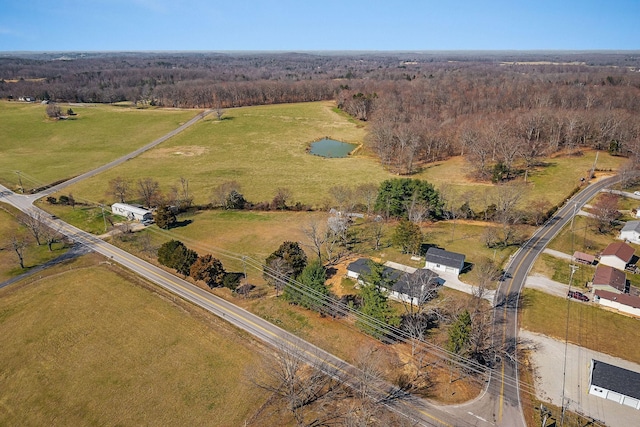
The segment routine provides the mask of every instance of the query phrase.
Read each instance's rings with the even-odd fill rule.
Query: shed
[[[592,358],[590,373],[589,394],[590,394],[628,406],[635,409],[640,410],[640,373],[612,365],[593,359]]]
[[[624,294],[620,294],[604,290],[596,290],[594,301],[605,307],[608,307],[616,310],[622,313],[640,317],[640,297]]]
[[[620,233],[620,239],[634,243],[640,244],[640,221],[628,221],[622,229]]]
[[[592,265],[595,261],[595,256],[578,251],[574,252],[573,257],[575,261],[583,264]]]
[[[153,216],[152,212],[146,209],[122,203],[115,203],[111,206],[113,214],[125,217],[130,220],[144,221],[145,220],[152,220]]]
[[[399,301],[416,305],[421,303],[428,291],[435,288],[440,285],[439,276],[433,271],[426,269],[412,269],[404,271],[386,266],[384,266],[384,274],[390,279],[394,281],[392,289],[383,289],[389,293],[389,298]],[[365,258],[359,258],[347,266],[347,276],[356,280],[361,283],[364,282],[360,276],[369,274],[370,270],[369,265],[370,260]]]
[[[626,274],[625,272],[609,266],[603,265],[598,265],[592,283],[592,288],[594,291],[599,290],[604,290],[618,294],[625,293],[627,289],[626,282]]]
[[[432,270],[458,274],[459,275],[464,266],[465,255],[444,250],[438,248],[432,247],[427,250],[425,261],[426,259],[425,268],[432,269]]]
[[[633,247],[623,242],[610,243],[601,254],[600,259],[600,264],[611,266],[620,270],[624,270],[626,266],[631,260],[635,251]]]

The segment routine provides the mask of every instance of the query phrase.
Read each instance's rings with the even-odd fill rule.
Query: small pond
[[[346,157],[358,146],[355,144],[351,144],[326,138],[324,138],[311,144],[309,153],[316,155],[329,158],[339,158]]]

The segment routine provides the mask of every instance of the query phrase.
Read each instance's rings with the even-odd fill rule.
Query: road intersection
[[[618,177],[611,177],[599,181],[587,187],[573,197],[514,254],[505,270],[508,280],[501,281],[495,296],[494,305],[494,346],[502,350],[489,371],[489,380],[483,394],[471,403],[452,406],[435,405],[417,397],[402,393],[389,383],[381,382],[372,387],[374,399],[419,424],[433,426],[497,426],[522,427],[526,426],[521,408],[516,347],[518,330],[517,316],[519,296],[533,263],[548,243],[585,203],[601,190],[616,182]],[[5,202],[28,214],[38,213],[45,223],[75,241],[123,266],[180,297],[211,312],[233,325],[278,348],[296,348],[305,360],[349,385],[355,385],[358,377],[357,369],[344,361],[249,312],[230,303],[166,271],[44,212],[33,205],[36,200],[54,193],[71,184],[98,174],[124,162],[161,143],[200,120],[211,111],[205,111],[170,133],[135,151],[103,166],[35,194],[19,195],[0,185],[0,201]]]

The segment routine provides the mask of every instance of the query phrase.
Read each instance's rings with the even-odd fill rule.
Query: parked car
[[[589,301],[589,298],[585,295],[582,293],[578,291],[569,291],[568,293],[568,297],[571,298],[586,302]]]
[[[634,191],[634,193],[632,194],[639,196],[640,196],[640,191]]]

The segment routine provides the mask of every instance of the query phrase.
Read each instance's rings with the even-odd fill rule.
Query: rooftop
[[[623,232],[628,231],[634,231],[640,233],[640,221],[628,221],[624,226],[621,231]]]
[[[422,284],[437,285],[438,274],[428,269],[417,269],[412,273],[403,271],[386,266],[384,266],[384,273],[388,279],[394,281],[392,288],[393,291],[413,297],[419,297],[421,291],[418,286],[410,286],[413,284]],[[370,273],[369,264],[370,260],[365,258],[360,258],[348,265],[347,270],[366,275]]]
[[[625,272],[619,270],[609,266],[605,265],[598,265],[593,279],[593,285],[608,285],[624,293],[626,290],[626,276]]]
[[[601,254],[601,256],[615,256],[620,259],[628,263],[632,258],[635,252],[634,248],[624,242],[610,243],[605,250]]]
[[[600,298],[612,301],[615,301],[621,304],[635,308],[640,309],[640,297],[630,295],[626,294],[619,294],[612,292],[604,290],[596,290],[595,295]]]
[[[640,400],[640,373],[632,371],[602,362],[594,359],[592,363],[591,384],[612,391]]]
[[[426,261],[428,262],[435,263],[447,266],[452,267],[460,268],[463,264],[465,259],[465,255],[448,251],[434,247],[430,247],[427,251],[426,256]]]

